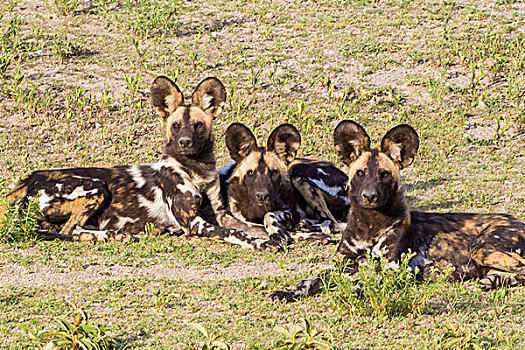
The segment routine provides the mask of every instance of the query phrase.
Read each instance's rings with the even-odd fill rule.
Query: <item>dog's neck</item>
[[[166,154],[165,152],[164,158],[169,158],[173,159],[178,162],[181,166],[183,170],[190,174],[199,176],[200,177],[214,177],[216,174],[216,160],[214,152],[214,143],[211,139],[208,140],[200,153],[188,155],[176,154]]]

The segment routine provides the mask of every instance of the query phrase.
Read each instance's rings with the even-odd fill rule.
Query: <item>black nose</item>
[[[183,138],[179,139],[179,144],[182,149],[191,147],[192,145],[192,140],[189,138]]]
[[[258,192],[257,194],[256,192],[256,197],[259,202],[265,202],[269,200],[270,196],[268,192]]]
[[[373,203],[377,201],[377,194],[374,192],[363,192],[362,195],[363,199],[367,202],[369,203]]]

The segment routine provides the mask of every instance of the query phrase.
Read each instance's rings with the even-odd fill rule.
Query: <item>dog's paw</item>
[[[270,240],[279,242],[284,245],[291,244],[295,241],[294,240],[291,235],[287,232],[281,229],[278,230],[278,231],[274,233],[269,235]]]
[[[284,250],[280,242],[274,240],[270,240],[272,239],[261,242],[258,246],[258,250],[268,251],[271,252],[276,252]]]
[[[480,288],[485,291],[498,288],[503,286],[507,286],[515,284],[515,275],[510,273],[502,272],[495,272],[497,273],[492,273],[485,276],[484,278],[480,279],[478,283]]]
[[[116,232],[112,231],[111,230],[112,234],[110,234],[108,238],[113,240],[117,240],[125,242],[137,242],[138,240],[138,238],[130,234],[123,232]]]
[[[305,239],[308,241],[320,243],[320,244],[324,245],[328,244],[333,241],[333,237],[328,234],[323,233],[319,233],[315,232],[317,233],[312,233]]]
[[[277,301],[289,303],[290,302],[294,302],[295,298],[293,293],[289,291],[275,291],[269,295],[269,298],[273,301],[277,302]]]
[[[489,290],[497,288],[498,284],[498,280],[497,276],[491,275],[487,275],[486,277],[479,280],[478,284],[481,289],[486,291]]]

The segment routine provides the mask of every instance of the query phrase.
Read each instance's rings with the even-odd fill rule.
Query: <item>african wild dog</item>
[[[330,163],[294,158],[302,140],[296,128],[289,124],[282,124],[274,130],[268,138],[267,147],[259,147],[253,133],[244,124],[232,123],[225,132],[226,145],[231,157],[235,162],[220,172],[221,185],[225,203],[232,215],[246,223],[263,224],[271,239],[290,244],[294,239],[318,240],[324,243],[330,239],[329,226],[336,220],[328,208],[327,200],[338,215],[348,208],[347,196],[340,194],[345,192],[346,175]],[[305,232],[298,232],[299,225]],[[328,228],[328,232],[322,232],[322,228]],[[322,222],[318,226],[313,222]]]
[[[459,281],[477,278],[483,290],[505,285],[516,285],[525,282],[525,223],[509,215],[501,214],[434,213],[409,211],[400,181],[400,170],[411,164],[419,148],[419,138],[414,129],[407,125],[400,125],[390,130],[382,140],[380,149],[371,149],[369,136],[360,125],[352,121],[342,121],[334,131],[334,143],[340,158],[349,168],[349,197],[351,204],[347,225],[338,248],[338,253],[355,263],[364,258],[367,252],[377,253],[384,249],[388,258],[395,263],[403,252],[410,250],[416,254],[409,263],[413,268],[417,267],[422,278],[428,277],[429,267],[442,261],[455,267],[448,279]],[[291,290],[275,292],[270,296],[274,299],[291,301],[298,297],[315,293],[321,288],[321,278],[317,276],[303,281]]]
[[[150,165],[130,165],[105,168],[76,168],[36,171],[19,183],[9,196],[7,200],[26,201],[27,197],[39,194],[38,204],[45,222],[53,224],[63,224],[59,237],[101,241],[110,238],[120,238],[143,231],[147,223],[153,224],[156,231],[165,231],[222,240],[253,249],[276,249],[279,244],[249,237],[244,232],[212,225],[201,217],[200,210],[203,193],[209,200],[220,224],[226,214],[221,199],[214,152],[213,119],[220,113],[226,98],[226,92],[222,83],[216,78],[206,78],[197,87],[191,96],[191,104],[185,104],[183,95],[178,86],[165,76],[158,76],[151,85],[151,101],[157,113],[165,120],[167,141],[162,159]]]

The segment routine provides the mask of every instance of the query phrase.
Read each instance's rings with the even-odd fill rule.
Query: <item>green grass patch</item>
[[[35,242],[40,239],[37,231],[39,227],[38,219],[42,216],[37,203],[38,199],[34,197],[29,197],[26,203],[19,203],[13,202],[5,203],[5,210],[4,219],[1,224],[0,229],[0,243],[21,242]]]

